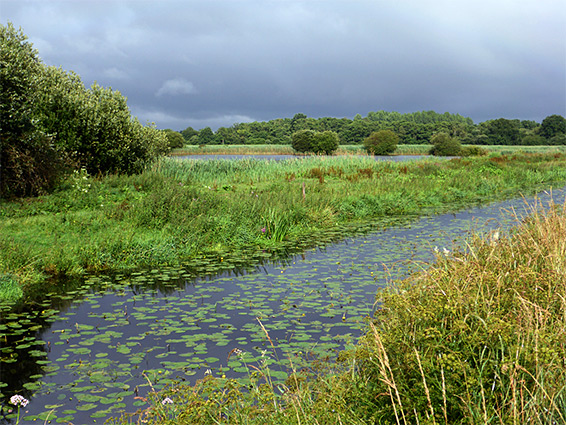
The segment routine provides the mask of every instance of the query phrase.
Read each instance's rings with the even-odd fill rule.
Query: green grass
[[[179,265],[204,256],[230,259],[230,263],[244,263],[253,252],[268,251],[316,240],[324,231],[358,222],[373,222],[390,217],[396,218],[457,208],[472,203],[491,201],[521,194],[566,181],[566,155],[517,155],[447,160],[431,158],[424,161],[404,163],[378,162],[364,156],[312,157],[286,161],[210,161],[165,159],[138,175],[79,179],[73,177],[52,195],[0,204],[0,275],[11,275],[17,279],[26,297],[36,289],[39,296],[58,281],[46,279],[52,276],[77,276],[85,273],[164,265]],[[0,300],[5,300],[7,292],[0,291]]]
[[[209,376],[192,386],[177,383],[164,391],[149,393],[150,407],[134,415],[125,415],[111,422],[117,424],[136,423],[140,420],[150,424],[342,424],[561,424],[566,422],[566,336],[565,328],[566,298],[566,207],[552,204],[545,209],[534,207],[529,218],[523,221],[507,236],[494,231],[487,238],[473,237],[464,250],[438,254],[435,264],[423,271],[380,291],[378,297],[381,307],[354,349],[341,353],[337,364],[313,364],[313,369],[297,371],[283,384],[274,384],[267,361],[247,365],[250,377],[241,381]]]

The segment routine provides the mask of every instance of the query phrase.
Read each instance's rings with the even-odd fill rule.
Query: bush
[[[315,132],[311,130],[300,130],[292,134],[292,138],[291,145],[294,150],[301,153],[312,152],[314,144]]]
[[[437,156],[457,156],[461,154],[462,148],[461,143],[456,139],[450,136],[446,133],[440,132],[442,133],[438,133],[431,138],[431,142],[433,146],[429,152],[429,154]]]
[[[399,138],[393,131],[389,130],[381,130],[376,132],[371,133],[367,138],[365,138],[363,143],[367,153],[374,155],[388,155],[392,153],[396,150]]]
[[[460,152],[460,156],[466,157],[473,156],[484,156],[488,154],[489,153],[487,149],[477,146],[463,146]]]
[[[169,148],[171,149],[178,148],[182,148],[184,145],[185,140],[181,134],[181,133],[174,131],[170,129],[165,129],[167,130],[163,130],[167,139]]]
[[[318,153],[322,154],[331,155],[338,149],[339,143],[339,138],[336,132],[331,131],[315,132],[312,149],[314,153]]]
[[[137,120],[132,118],[124,97],[118,92],[95,84],[87,91],[78,75],[58,68],[45,66],[21,30],[16,30],[9,22],[7,26],[0,25],[1,59],[0,121],[2,125],[0,132],[0,196],[21,196],[36,195],[52,189],[65,170],[64,165],[71,164],[77,168],[86,168],[90,174],[113,172],[124,173],[138,172],[151,160],[168,150],[166,135],[152,127],[144,127]]]
[[[10,22],[7,26],[0,25],[0,79],[1,83],[0,102],[0,197],[21,196],[34,196],[50,190],[57,182],[63,170],[63,156],[53,143],[52,139],[39,130],[35,125],[37,97],[39,82],[37,78],[42,66],[35,51],[21,30],[16,30]]]

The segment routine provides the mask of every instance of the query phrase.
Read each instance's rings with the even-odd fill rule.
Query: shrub
[[[21,30],[16,30],[10,22],[7,26],[0,25],[0,82],[0,197],[19,196],[34,196],[49,190],[55,185],[63,169],[62,153],[54,146],[52,138],[48,137],[35,126],[37,96],[39,85],[37,77],[42,67],[36,52]]]
[[[337,133],[332,131],[315,132],[312,149],[314,153],[320,153],[328,155],[332,155],[338,148],[339,144],[339,138]]]
[[[291,145],[294,150],[301,153],[312,152],[314,144],[315,132],[311,130],[300,130],[292,134],[292,138]]]
[[[181,133],[174,131],[170,129],[166,129],[165,131],[164,129],[165,136],[167,137],[168,145],[170,149],[178,148],[182,148],[184,144],[185,140],[181,134]]]
[[[460,156],[468,157],[469,156],[484,156],[488,154],[488,150],[484,148],[477,146],[463,146],[460,152]]]
[[[442,133],[438,133],[431,138],[431,142],[433,146],[429,152],[429,154],[437,156],[457,156],[461,154],[462,148],[461,143],[456,139],[450,136],[446,133],[440,132]]]
[[[365,139],[363,143],[366,150],[369,154],[376,155],[387,155],[393,153],[396,149],[399,138],[393,131],[389,130],[380,130],[372,133]]]

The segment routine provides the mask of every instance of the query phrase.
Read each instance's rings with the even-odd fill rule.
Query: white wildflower
[[[173,404],[174,403],[173,400],[168,397],[166,397],[162,402],[163,405],[169,404]]]
[[[20,406],[25,407],[29,402],[30,401],[20,395],[15,395],[10,398],[10,403],[16,406]]]

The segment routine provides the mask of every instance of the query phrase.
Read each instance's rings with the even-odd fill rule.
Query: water
[[[356,342],[364,328],[364,321],[375,309],[376,289],[423,266],[434,258],[434,247],[451,251],[472,230],[485,232],[512,224],[512,208],[520,214],[525,211],[525,200],[519,199],[448,214],[424,217],[401,226],[386,228],[293,256],[284,261],[267,263],[252,270],[194,279],[183,269],[148,270],[128,276],[90,278],[82,288],[72,293],[51,295],[50,302],[30,313],[17,315],[5,314],[0,329],[2,333],[0,387],[5,400],[17,392],[32,400],[23,414],[27,421],[60,418],[82,424],[103,422],[105,418],[145,406],[139,397],[151,390],[149,380],[156,390],[173,381],[194,382],[208,374],[245,377],[249,366],[267,358],[274,378],[285,379],[290,359],[296,368],[308,365],[308,360],[333,358],[338,351]],[[553,199],[562,204],[566,196],[566,188],[552,192]],[[244,352],[243,360],[233,354],[236,348]],[[543,193],[539,197],[544,203],[551,195]]]

